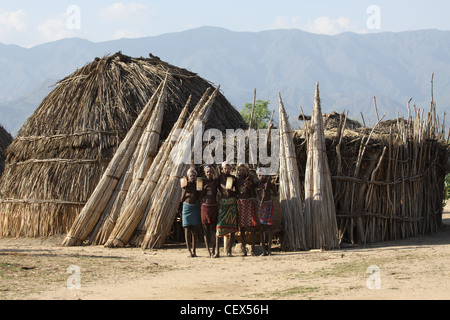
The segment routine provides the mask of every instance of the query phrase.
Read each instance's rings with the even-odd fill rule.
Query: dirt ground
[[[0,239],[0,299],[5,300],[159,300],[332,300],[385,300],[450,299],[450,201],[445,208],[443,229],[437,234],[416,237],[406,240],[387,242],[375,245],[357,246],[332,251],[282,252],[275,248],[272,256],[241,256],[238,247],[234,250],[234,257],[208,258],[204,247],[198,248],[198,258],[188,258],[188,253],[184,246],[172,246],[157,250],[142,250],[137,248],[107,249],[101,246],[61,248],[62,237],[47,239]]]

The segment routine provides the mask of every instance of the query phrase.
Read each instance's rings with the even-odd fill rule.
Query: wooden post
[[[252,129],[253,126],[254,114],[256,106],[256,88],[254,91],[254,97],[252,111],[250,120],[249,129]]]

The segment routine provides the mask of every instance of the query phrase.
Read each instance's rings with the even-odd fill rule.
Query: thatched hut
[[[0,181],[0,236],[19,236],[38,237],[66,233],[92,193],[109,162],[140,112],[168,73],[168,91],[161,134],[161,141],[166,138],[191,94],[192,96],[191,112],[197,102],[212,84],[190,71],[173,66],[153,56],[149,58],[132,58],[119,53],[113,55],[99,58],[57,83],[55,88],[43,101],[34,113],[26,122],[7,151],[5,172]],[[229,128],[246,128],[246,124],[236,109],[232,107],[223,95],[219,93],[212,108],[212,114],[206,126],[223,130]]]
[[[5,152],[7,148],[11,143],[12,141],[12,137],[2,125],[0,125],[0,176],[1,176],[4,170],[5,156]]]

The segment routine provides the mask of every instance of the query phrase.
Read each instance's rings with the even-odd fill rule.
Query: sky
[[[30,1],[20,0],[10,1],[0,0],[0,42],[28,47],[65,38],[76,37],[98,42],[127,38],[136,38],[178,32],[203,26],[212,26],[221,27],[234,31],[245,31],[256,32],[275,29],[300,29],[309,32],[332,35],[344,32],[364,33],[390,31],[396,32],[423,29],[450,30],[450,1],[446,0],[388,0],[318,0],[314,1],[292,0],[229,0],[225,1],[203,0],[136,0],[132,1],[96,0],[51,0]]]

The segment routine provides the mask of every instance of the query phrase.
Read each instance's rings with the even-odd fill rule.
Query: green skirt
[[[231,198],[229,199],[220,199],[219,205],[218,220],[216,230],[216,237],[223,237],[238,230],[238,212],[236,199]]]
[[[184,202],[183,204],[182,215],[182,223],[183,227],[197,226],[201,224],[200,215],[200,205],[198,204],[191,204],[193,205]]]

